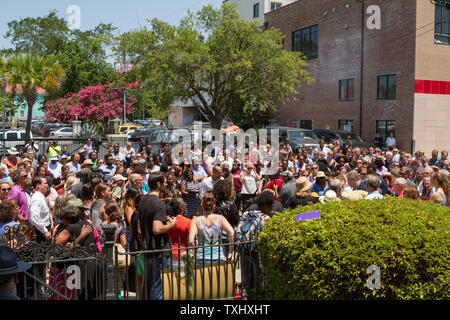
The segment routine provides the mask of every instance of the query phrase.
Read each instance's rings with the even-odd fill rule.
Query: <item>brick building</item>
[[[275,27],[285,35],[284,44],[286,50],[302,51],[308,59],[308,69],[316,82],[311,85],[302,85],[294,98],[278,106],[277,123],[284,124],[300,121],[304,127],[337,129],[349,125],[366,140],[372,141],[377,131],[386,137],[392,130],[395,134],[398,146],[406,151],[421,150],[430,155],[432,149],[450,149],[450,5],[434,5],[428,0],[382,0],[374,1],[362,0],[300,0],[265,14],[265,27]],[[369,29],[376,20],[379,11],[380,29]],[[380,10],[371,11],[375,4]]]

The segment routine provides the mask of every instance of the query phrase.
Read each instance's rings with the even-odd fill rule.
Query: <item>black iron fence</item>
[[[17,287],[17,295],[22,298],[36,300],[144,300],[153,299],[178,300],[241,299],[255,299],[264,297],[264,283],[262,266],[257,252],[246,250],[248,246],[256,241],[224,242],[213,244],[180,247],[181,240],[177,246],[155,250],[147,250],[143,248],[139,250],[121,249],[115,242],[115,226],[103,226],[105,242],[100,253],[95,245],[87,248],[76,246],[63,246],[53,243],[37,243],[33,238],[27,239],[15,228],[8,229],[0,240],[0,244],[7,244],[16,251],[19,260],[33,264],[33,268],[20,275]]]
[[[34,144],[38,147],[38,151],[34,151],[36,155],[44,155],[49,156],[49,148],[55,141],[62,149],[65,144],[67,147],[67,151],[71,153],[80,151],[86,143],[86,139],[68,138],[33,138]],[[5,156],[9,154],[8,150],[14,147],[22,156],[25,152],[24,147],[28,144],[28,140],[20,139],[0,139],[0,155]],[[106,139],[101,140],[94,140],[94,146],[98,154],[98,158],[102,158],[109,152],[107,147],[108,143]]]

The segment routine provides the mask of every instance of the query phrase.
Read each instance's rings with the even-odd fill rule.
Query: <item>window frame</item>
[[[351,79],[345,79],[339,80],[339,101],[354,101],[355,99],[355,79],[353,78],[349,78]],[[352,81],[353,83],[353,96],[351,97],[349,97],[349,82]],[[343,98],[341,94],[342,94],[342,83],[344,83],[345,81],[346,87],[346,98]]]
[[[397,79],[397,75],[395,74],[388,74],[384,75],[381,75],[377,77],[377,100],[396,100]],[[386,96],[384,97],[380,97],[380,79],[382,78],[386,78]],[[395,92],[393,97],[389,96],[390,88],[390,81],[391,77],[394,77],[395,81]]]
[[[355,132],[354,121],[355,120],[349,119],[339,119],[338,122],[338,130],[345,130],[344,127],[344,125],[351,125],[352,129],[351,132]],[[342,123],[342,128],[341,126]]]
[[[435,15],[434,20],[435,24],[434,33],[434,44],[450,45],[450,4],[448,5],[443,4],[436,2],[435,7]],[[443,18],[444,14],[444,10],[446,14],[446,25],[447,33],[444,33],[442,30],[444,26],[443,24],[444,20]],[[442,38],[446,38],[446,41],[438,40],[438,37]],[[439,13],[440,20],[438,20],[438,15]]]
[[[380,133],[383,139],[383,141],[386,141],[386,138],[389,137],[391,131],[392,132],[394,133],[394,138],[396,135],[396,120],[376,120],[376,133]],[[380,129],[379,123],[383,123],[384,121],[384,126],[383,133]],[[389,130],[389,126],[390,127],[394,126],[394,130]]]
[[[317,24],[308,27],[296,30],[292,32],[292,51],[301,52],[306,58],[306,60],[313,60],[319,58],[319,25]],[[315,43],[312,41],[316,40],[316,50],[310,50],[310,52],[306,52],[302,46],[302,41],[305,36],[309,36],[309,40],[311,43]],[[296,43],[296,39],[299,39],[299,44],[297,49]],[[299,33],[299,37],[295,35]],[[310,40],[314,38],[314,40]]]
[[[259,18],[260,5],[259,2],[253,5],[253,17],[254,19]]]

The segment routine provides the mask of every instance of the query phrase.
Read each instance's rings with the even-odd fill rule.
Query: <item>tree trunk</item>
[[[25,132],[25,136],[26,142],[24,143],[28,143],[30,139],[31,127],[31,123],[32,119],[33,107],[35,103],[36,99],[36,98],[31,97],[27,97],[27,101],[28,109],[27,119]]]

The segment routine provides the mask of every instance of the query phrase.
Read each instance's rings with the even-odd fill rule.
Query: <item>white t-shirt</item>
[[[242,183],[242,187],[241,194],[255,194],[257,190],[257,184],[256,177],[253,171],[252,171],[250,175],[246,173],[244,173],[244,180]]]

